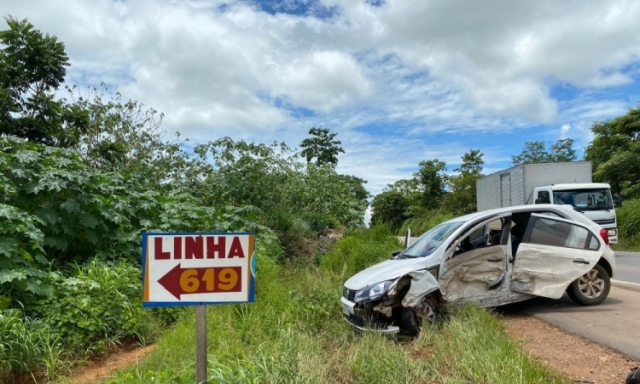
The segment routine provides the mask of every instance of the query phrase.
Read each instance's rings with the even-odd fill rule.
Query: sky
[[[362,177],[372,195],[380,192],[387,184],[412,175],[421,160],[437,158],[446,162],[450,171],[459,166],[461,156],[471,148],[483,151],[486,174],[511,166],[511,156],[521,152],[526,141],[543,141],[550,144],[562,138],[573,137],[579,156],[591,139],[591,124],[624,114],[640,101],[640,1],[610,0],[526,0],[280,0],[0,0],[1,14],[31,21],[37,29],[57,36],[64,43],[71,62],[66,83],[85,87],[106,83],[110,89],[165,114],[163,128],[170,134],[177,131],[192,142],[208,142],[228,135],[233,139],[269,143],[278,140],[296,148],[312,127],[324,127],[336,133],[346,153],[339,156],[338,172]]]

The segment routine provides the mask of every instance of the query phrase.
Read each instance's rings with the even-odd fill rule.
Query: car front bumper
[[[371,309],[358,306],[344,297],[341,297],[341,302],[343,314],[346,321],[355,328],[361,331],[371,332],[383,334],[392,335],[400,332],[400,328],[397,326],[392,324],[392,320],[378,313],[376,313]]]

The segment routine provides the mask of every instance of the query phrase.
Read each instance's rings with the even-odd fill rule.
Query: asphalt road
[[[616,251],[616,270],[617,272],[615,280],[629,282],[637,284],[640,284],[640,252],[630,252]]]

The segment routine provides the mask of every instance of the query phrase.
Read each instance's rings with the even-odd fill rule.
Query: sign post
[[[206,306],[202,305],[197,305],[196,310],[196,383],[207,383],[207,334],[206,311]]]
[[[255,235],[250,233],[142,233],[143,301],[143,307],[162,307],[192,305],[196,305],[196,383],[207,382],[207,338],[206,305],[253,302],[255,293]]]

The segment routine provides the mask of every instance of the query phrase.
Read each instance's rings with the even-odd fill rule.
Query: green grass
[[[63,350],[59,338],[53,334],[48,326],[43,321],[24,317],[20,310],[1,310],[0,315],[0,383],[13,377],[26,374],[33,374],[39,377],[52,378],[59,369],[59,365],[62,361]],[[35,366],[40,367],[36,372],[31,371]]]
[[[509,339],[499,320],[483,309],[469,306],[453,311],[451,318],[439,327],[426,331],[416,340],[408,342],[373,334],[355,333],[342,318],[339,302],[343,277],[341,272],[349,268],[347,263],[341,268],[334,264],[339,257],[333,254],[334,263],[317,268],[306,265],[282,267],[272,261],[273,257],[262,248],[259,253],[256,302],[251,304],[211,306],[207,308],[208,323],[209,377],[212,383],[507,383],[566,383],[560,376],[528,358],[515,342]],[[105,383],[190,383],[194,382],[195,336],[194,309],[187,317],[159,340],[157,348],[144,359],[115,374]],[[353,237],[360,240],[351,245],[366,248],[361,242],[366,241],[371,251],[395,246],[388,236],[382,240],[383,246],[372,241],[382,233],[358,232]],[[344,255],[348,250],[342,249],[337,255]]]

